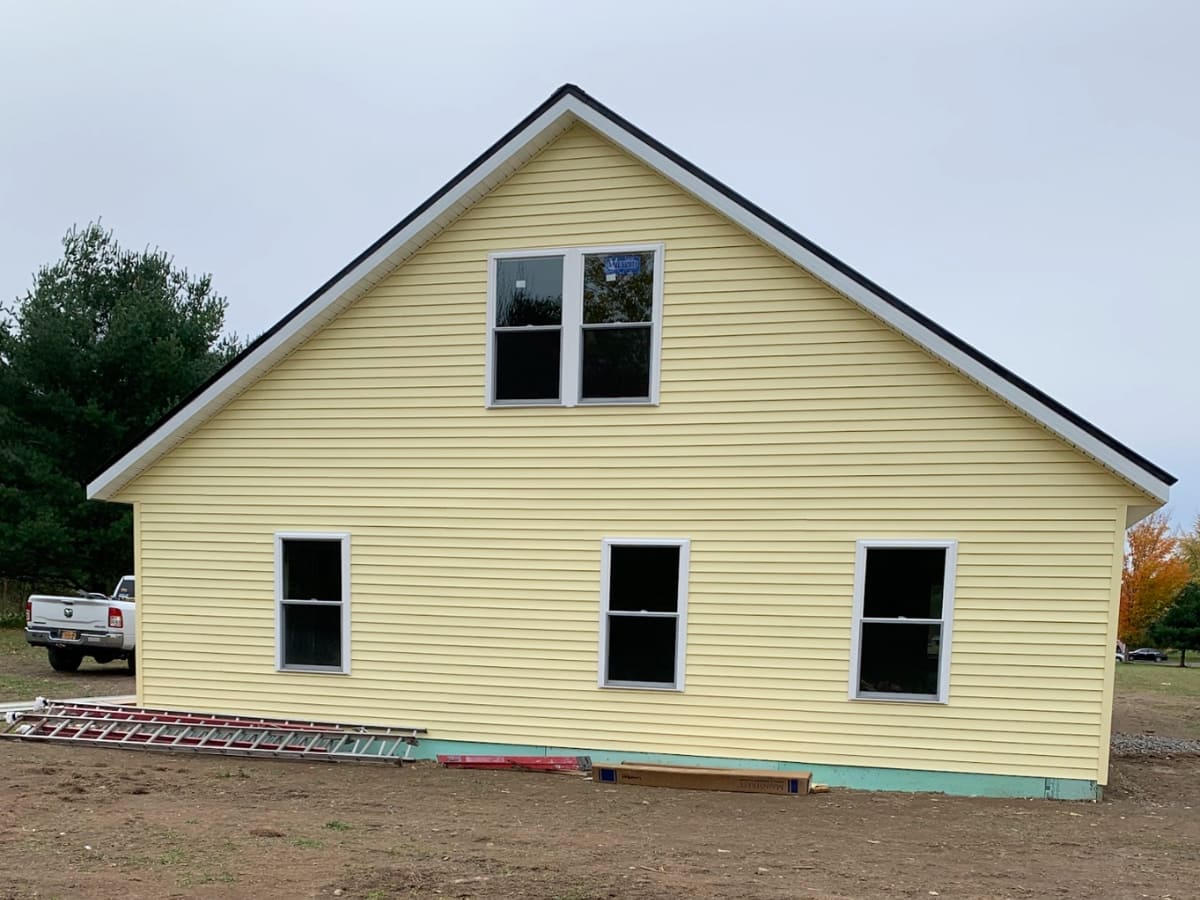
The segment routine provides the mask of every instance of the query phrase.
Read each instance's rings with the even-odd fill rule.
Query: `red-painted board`
[[[588,771],[591,767],[590,756],[521,756],[499,755],[438,755],[437,757],[439,763],[450,768],[486,769],[497,770],[562,771]]]

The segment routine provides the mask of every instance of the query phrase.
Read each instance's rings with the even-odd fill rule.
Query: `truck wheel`
[[[74,672],[78,670],[84,655],[79,651],[68,648],[48,647],[48,659],[51,666],[57,672]]]
[[[130,675],[136,675],[136,651],[131,651],[128,656],[128,669]]]

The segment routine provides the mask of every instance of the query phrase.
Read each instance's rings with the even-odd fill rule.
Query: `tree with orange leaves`
[[[1122,575],[1118,635],[1130,645],[1143,643],[1149,626],[1157,620],[1192,577],[1191,567],[1181,554],[1178,539],[1169,533],[1170,523],[1165,514],[1158,512],[1131,527],[1127,534],[1127,546]]]

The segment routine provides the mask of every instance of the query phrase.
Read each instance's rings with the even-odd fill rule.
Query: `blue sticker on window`
[[[635,275],[641,272],[641,255],[604,256],[604,272],[606,276],[613,275]]]

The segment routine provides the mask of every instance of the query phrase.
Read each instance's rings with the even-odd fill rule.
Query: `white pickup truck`
[[[93,657],[99,664],[119,659],[127,660],[130,672],[136,671],[136,633],[135,578],[129,575],[121,578],[111,596],[95,593],[72,597],[63,596],[31,595],[26,602],[26,640],[32,646],[46,646],[51,667],[58,672],[75,672],[85,656]]]

